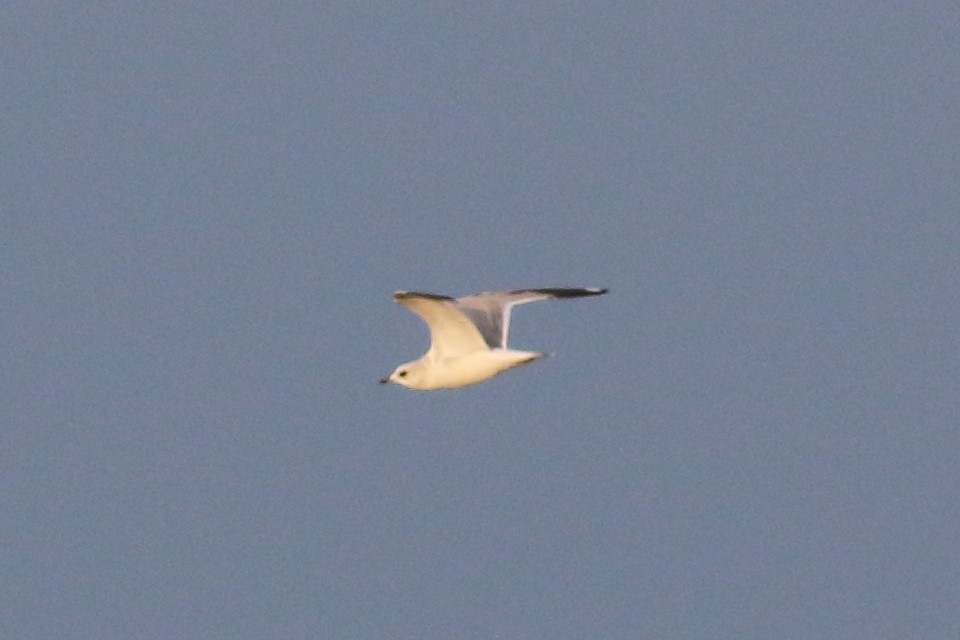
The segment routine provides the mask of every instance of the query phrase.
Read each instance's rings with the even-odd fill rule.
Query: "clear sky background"
[[[8,6],[1,21],[0,336],[0,637],[23,639],[170,638],[656,639],[956,638],[960,636],[960,19],[956,2],[434,2],[260,3],[28,2]],[[556,354],[476,387],[428,394],[376,382],[426,349],[428,333],[417,318],[390,300],[398,288],[461,295],[493,288],[609,286],[607,297],[527,305],[514,313],[512,345]]]

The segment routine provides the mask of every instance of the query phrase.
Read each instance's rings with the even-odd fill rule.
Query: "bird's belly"
[[[455,388],[475,384],[486,380],[506,370],[531,361],[541,356],[541,353],[504,350],[491,350],[489,351],[479,351],[435,362],[430,381],[430,388]]]

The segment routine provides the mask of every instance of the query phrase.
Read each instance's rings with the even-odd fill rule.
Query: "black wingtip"
[[[566,298],[592,296],[605,294],[610,290],[606,288],[552,288],[548,289],[539,289],[535,291],[557,298]]]

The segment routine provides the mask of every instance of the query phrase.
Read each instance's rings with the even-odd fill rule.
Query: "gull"
[[[413,389],[426,390],[461,387],[482,382],[504,371],[530,362],[546,355],[540,352],[514,350],[507,347],[510,313],[513,306],[540,300],[583,297],[605,294],[608,290],[597,288],[546,288],[487,292],[456,298],[429,293],[402,291],[394,293],[394,301],[418,315],[428,326],[431,337],[430,348],[421,358],[398,366],[389,376],[380,380],[381,384],[391,382]]]

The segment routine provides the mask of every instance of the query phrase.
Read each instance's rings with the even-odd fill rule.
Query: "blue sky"
[[[953,3],[495,3],[433,2],[269,5],[108,3],[11,7],[2,23],[2,343],[0,423],[0,632],[10,638],[945,638],[960,635],[960,388],[960,154],[960,68]],[[475,387],[427,394],[376,382],[425,350],[428,334],[418,319],[390,301],[393,290],[411,289],[457,296],[492,288],[609,286],[607,297],[523,306],[514,313],[511,344],[555,355]]]

